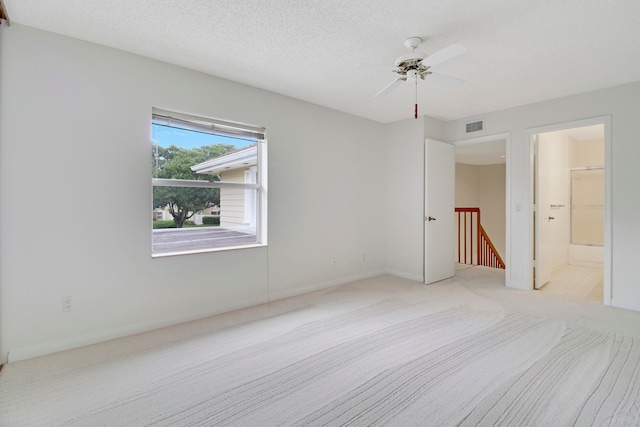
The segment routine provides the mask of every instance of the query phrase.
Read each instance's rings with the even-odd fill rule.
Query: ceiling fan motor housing
[[[405,40],[404,44],[407,49],[411,50],[411,52],[397,58],[395,62],[396,70],[393,71],[402,76],[406,76],[409,71],[415,70],[418,76],[422,79],[429,73],[428,71],[429,67],[420,63],[427,57],[427,54],[423,52],[414,50],[422,43],[422,39],[418,37],[412,37]]]
[[[417,86],[418,76],[423,81],[427,75],[435,75],[430,70],[431,66],[435,65],[459,55],[467,51],[462,45],[454,44],[440,50],[429,56],[425,53],[415,49],[422,43],[422,39],[418,37],[412,37],[405,40],[404,46],[411,51],[397,58],[395,62],[395,67],[392,71],[400,76],[374,95],[374,97],[379,97],[387,94],[404,82],[415,82],[416,90],[416,107],[415,116],[417,119]],[[453,87],[463,83],[461,80],[438,74],[437,80],[443,84],[447,84]]]
[[[416,71],[418,76],[422,79],[424,79],[426,75],[430,74],[429,67],[422,64],[421,61],[427,56],[423,54],[417,57],[414,55],[410,58],[404,58],[410,55],[405,55],[399,58],[396,62],[396,69],[393,71],[400,75],[406,76],[409,71],[414,70]]]

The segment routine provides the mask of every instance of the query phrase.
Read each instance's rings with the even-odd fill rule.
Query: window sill
[[[161,258],[186,255],[209,253],[214,252],[222,252],[238,250],[258,248],[267,247],[267,243],[255,243],[257,244],[252,244],[236,246],[197,249],[167,252],[152,253],[151,256],[153,258]]]

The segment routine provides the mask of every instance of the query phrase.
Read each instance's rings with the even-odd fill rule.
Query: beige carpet
[[[410,425],[534,425],[538,426],[593,425],[640,425],[640,313],[605,307],[597,303],[541,293],[507,290],[502,285],[502,271],[476,267],[459,270],[455,279],[428,286],[388,275],[270,304],[89,347],[7,365],[0,374],[0,425],[5,426],[117,426],[158,426]]]

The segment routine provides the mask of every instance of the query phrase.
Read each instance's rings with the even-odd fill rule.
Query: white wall
[[[479,205],[482,215],[482,224],[484,228],[502,259],[505,260],[505,226],[506,222],[505,213],[506,177],[506,168],[505,164],[497,164],[491,165],[481,166],[480,173],[480,201]]]
[[[300,101],[123,52],[14,24],[0,29],[0,267],[0,352],[2,361],[19,359],[124,335],[373,275],[384,271],[385,214],[379,209],[386,190],[380,188],[386,166],[384,125]],[[269,247],[151,259],[150,118],[154,107],[266,126],[269,140]],[[100,214],[110,206],[125,207],[114,220]],[[62,313],[61,297],[72,296],[73,312]]]
[[[612,129],[611,160],[612,204],[611,208],[612,238],[612,305],[640,310],[640,281],[635,258],[640,246],[640,228],[637,221],[637,213],[640,209],[640,197],[637,189],[638,175],[637,161],[640,157],[640,135],[637,131],[637,122],[640,115],[640,82],[500,111],[481,116],[486,126],[479,137],[510,132],[511,137],[510,156],[510,210],[511,268],[511,287],[530,289],[531,232],[530,223],[530,145],[527,134],[534,128],[602,116],[610,116]],[[464,124],[471,120],[467,118],[447,123],[449,140],[459,140],[465,137]]]
[[[580,140],[580,141],[570,138],[569,153],[570,168],[600,167],[604,167],[604,140],[601,138],[586,140]]]
[[[424,155],[419,153],[424,153],[424,120],[408,119],[387,125],[387,136],[388,144],[386,149],[387,163],[385,171],[386,217],[386,266],[389,273],[415,280],[423,281],[423,251],[424,171]]]
[[[480,203],[480,189],[479,170],[480,166],[461,163],[456,163],[455,168],[455,207],[478,207]]]
[[[423,259],[424,243],[424,152],[425,137],[444,141],[444,122],[427,117],[421,117],[417,119],[408,119],[386,125],[387,148],[385,153],[386,163],[386,268],[388,273],[424,282]]]

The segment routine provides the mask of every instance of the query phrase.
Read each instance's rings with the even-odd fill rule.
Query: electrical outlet
[[[61,299],[62,305],[62,311],[64,312],[68,312],[72,311],[72,308],[71,297],[64,297]]]

